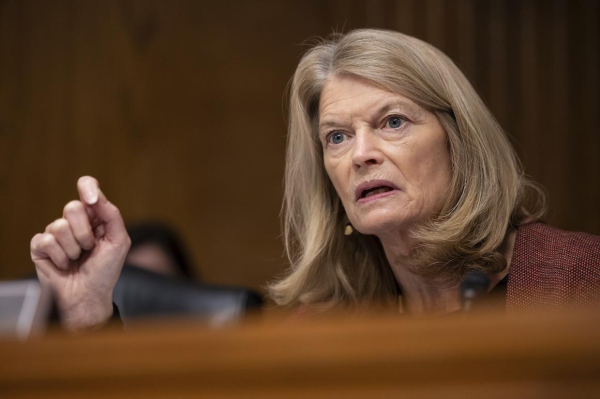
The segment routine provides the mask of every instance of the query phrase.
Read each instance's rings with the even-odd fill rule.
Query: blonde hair
[[[287,146],[283,211],[283,238],[291,269],[287,276],[269,287],[273,300],[282,305],[298,303],[332,305],[350,305],[365,302],[389,302],[397,297],[399,288],[377,237],[354,233],[351,237],[344,236],[346,217],[340,200],[324,168],[322,150],[318,135],[320,93],[327,80],[334,74],[358,76],[388,91],[402,95],[435,114],[445,131],[452,164],[452,179],[450,193],[439,217],[422,223],[412,234],[419,244],[411,257],[404,260],[413,272],[426,277],[439,284],[455,284],[468,271],[477,269],[496,274],[505,268],[506,261],[499,249],[510,227],[515,227],[526,218],[535,219],[540,217],[544,208],[544,195],[537,186],[525,178],[515,153],[502,129],[464,75],[445,54],[425,42],[397,32],[378,30],[356,30],[316,45],[303,56],[292,79],[289,109],[290,116]],[[536,201],[528,213],[524,203],[530,193]]]

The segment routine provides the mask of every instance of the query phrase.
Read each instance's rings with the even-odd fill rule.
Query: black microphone
[[[490,279],[487,273],[478,270],[467,273],[460,286],[461,299],[463,312],[468,313],[472,312],[474,304],[477,300],[486,294],[490,283]]]

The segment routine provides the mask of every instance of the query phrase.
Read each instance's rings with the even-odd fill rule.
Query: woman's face
[[[351,223],[361,233],[382,236],[397,232],[408,232],[414,223],[430,219],[441,211],[451,182],[451,164],[444,130],[433,113],[427,111],[405,97],[381,89],[360,78],[334,75],[328,81],[322,91],[320,105],[319,136],[323,146],[325,168],[341,200]]]

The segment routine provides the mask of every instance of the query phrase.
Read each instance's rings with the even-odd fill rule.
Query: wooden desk
[[[56,333],[26,342],[0,340],[0,398],[11,398],[345,398],[600,398],[600,316],[586,316],[567,319],[539,318],[506,319],[495,317],[466,320],[451,317],[439,320],[406,320],[396,316],[379,315],[367,317],[359,316],[312,320],[263,320],[217,330],[189,322],[172,322],[160,325],[139,325],[126,332],[111,329],[80,336],[72,336]]]

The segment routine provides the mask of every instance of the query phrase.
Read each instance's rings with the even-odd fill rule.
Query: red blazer
[[[564,310],[568,308],[591,308],[600,306],[600,236],[577,232],[566,232],[539,222],[522,225],[518,230],[510,269],[507,282],[507,311],[511,313],[528,312],[538,310]]]

